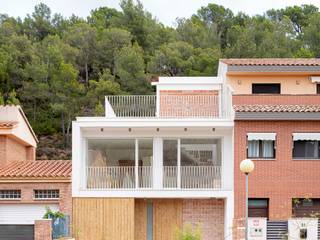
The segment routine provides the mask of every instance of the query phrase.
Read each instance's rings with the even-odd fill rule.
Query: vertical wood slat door
[[[73,221],[72,230],[77,240],[95,240],[99,239],[108,240],[134,240],[134,199],[106,198],[73,198]]]
[[[159,200],[153,200],[153,240],[174,240],[176,235],[177,229],[181,229],[182,225],[182,200],[176,199],[163,199]]]

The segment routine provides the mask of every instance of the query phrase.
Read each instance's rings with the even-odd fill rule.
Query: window
[[[247,146],[247,157],[250,158],[275,158],[275,145],[276,133],[248,133],[247,136],[248,143]]]
[[[296,199],[292,199],[292,213],[294,217],[317,217],[317,219],[320,215],[320,199],[312,198],[314,199],[304,198],[294,198]]]
[[[21,190],[0,190],[0,199],[5,200],[16,199],[20,199],[21,197]]]
[[[279,84],[268,84],[262,83],[264,84],[259,84],[253,83],[252,86],[252,94],[280,94],[281,90],[281,85]]]
[[[248,216],[251,217],[263,217],[268,218],[269,206],[269,200],[267,199],[258,199],[250,198],[248,202]]]
[[[317,84],[317,94],[320,94],[320,84]]]
[[[34,198],[37,199],[59,199],[59,190],[53,190],[49,189],[51,190],[34,190]]]
[[[145,139],[88,139],[88,148],[87,163],[88,167],[87,184],[87,188],[135,188],[136,186],[142,188],[151,188],[152,182],[152,170],[153,146],[153,138],[147,138]]]
[[[320,157],[320,141],[312,140],[296,140],[295,142],[294,140],[293,153],[293,158],[302,159],[319,159]]]

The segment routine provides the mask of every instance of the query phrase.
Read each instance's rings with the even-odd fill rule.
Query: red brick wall
[[[257,95],[253,95],[249,94],[251,95],[234,95],[233,98],[233,103],[234,105],[249,104],[258,104],[279,105],[279,104],[286,105],[306,105],[310,104],[310,105],[314,104],[318,105],[320,102],[320,95],[267,95],[260,95],[262,94]]]
[[[183,202],[182,219],[183,217],[183,225],[190,223],[191,225],[195,227],[199,225],[202,231],[202,240],[209,240],[213,239],[217,240],[224,239],[224,201],[221,199],[206,199],[202,200],[196,199],[184,199]]]
[[[34,233],[35,233],[34,239],[37,240],[52,240],[52,225],[51,220],[47,219],[43,220],[36,220],[35,223]]]
[[[31,146],[26,146],[19,142],[14,139],[7,136],[0,136],[0,166],[2,166],[9,163],[13,161],[27,161],[25,160],[31,161],[35,160],[35,148]]]
[[[292,198],[305,198],[307,197],[320,198],[320,186],[319,182],[320,164],[320,160],[292,160],[292,133],[297,132],[320,132],[320,122],[309,121],[236,121],[234,132],[234,147],[235,169],[234,173],[235,191],[235,220],[244,216],[245,198],[245,187],[244,176],[239,170],[239,165],[242,160],[246,158],[246,134],[250,132],[274,132],[277,134],[276,141],[276,160],[255,160],[255,169],[249,177],[249,197],[256,198],[269,198],[269,218],[273,220],[284,220],[291,217],[292,209]]]
[[[218,116],[219,112],[218,97],[218,91],[212,90],[160,90],[160,116],[165,117],[189,117],[201,116],[205,117],[210,116]]]
[[[3,200],[0,200],[0,204],[3,203],[10,203],[14,204],[25,203],[59,203],[59,210],[64,213],[71,216],[72,212],[72,207],[71,186],[71,182],[59,183],[45,183],[47,182],[40,183],[34,182],[36,183],[16,183],[10,182],[12,183],[0,183],[0,189],[8,189],[21,190],[21,200],[16,200],[18,201],[12,200],[7,201]],[[60,200],[33,200],[34,194],[34,189],[59,189],[60,195]]]

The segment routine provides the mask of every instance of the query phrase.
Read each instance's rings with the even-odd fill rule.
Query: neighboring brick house
[[[268,218],[268,224],[284,222],[293,217],[309,217],[320,212],[320,183],[319,179],[320,167],[320,80],[320,59],[226,59],[221,62],[226,65],[227,81],[233,88],[233,103],[235,110],[234,141],[234,195],[235,209],[234,216],[235,229],[240,230],[234,236],[235,240],[243,238],[242,228],[243,224],[242,220],[245,212],[245,190],[244,175],[239,170],[240,163],[243,159],[250,158],[255,162],[255,168],[249,177],[249,217],[264,217]]]
[[[71,216],[72,211],[71,188],[71,161],[60,160],[42,161],[35,159],[35,152],[37,145],[37,139],[22,110],[19,106],[0,106],[0,239],[21,239],[22,236],[24,240],[34,239],[35,234],[34,229],[35,220],[41,220],[48,206],[55,211],[60,211],[67,215]]]

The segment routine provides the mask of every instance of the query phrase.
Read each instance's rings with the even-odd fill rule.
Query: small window
[[[320,84],[317,84],[317,94],[320,94]]]
[[[268,218],[269,200],[267,199],[260,199],[251,198],[248,202],[248,216],[251,217],[263,217]]]
[[[294,141],[293,152],[293,158],[300,159],[319,159],[320,157],[320,141],[310,140],[296,140],[298,141]]]
[[[275,141],[273,140],[248,140],[247,157],[250,158],[268,158],[272,159],[275,158]]]
[[[307,198],[294,198],[296,199],[292,199],[292,213],[294,217],[314,217],[318,218],[320,215],[320,199],[314,198],[313,199]]]
[[[281,90],[281,85],[279,84],[254,84],[256,83],[252,84],[252,94],[280,94]]]
[[[34,190],[34,198],[37,199],[59,199],[59,190]]]
[[[4,200],[17,199],[21,199],[21,190],[0,190],[0,199]]]

